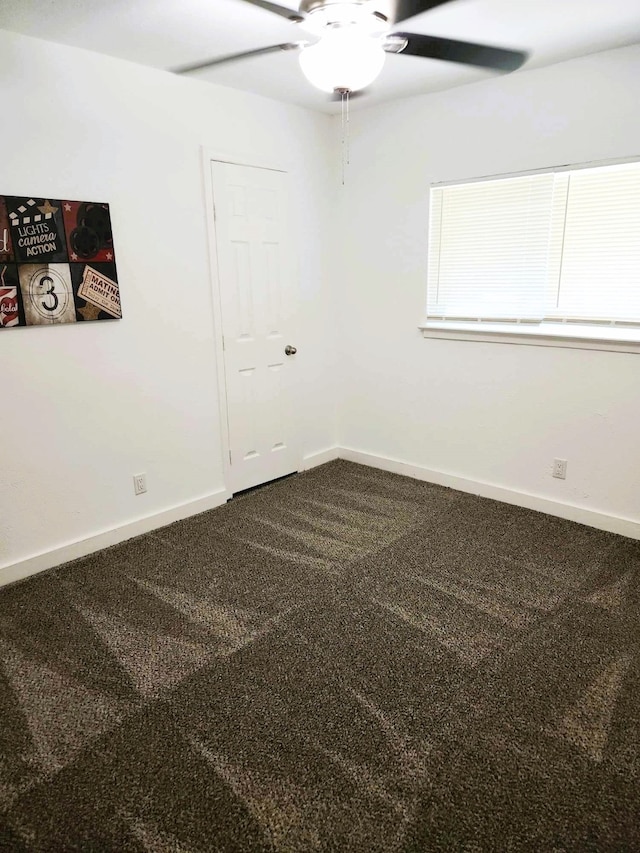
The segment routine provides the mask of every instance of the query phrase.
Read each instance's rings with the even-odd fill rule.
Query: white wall
[[[637,108],[640,48],[629,48],[351,114],[351,160],[345,189],[338,188],[339,122],[319,114],[85,52],[0,32],[0,193],[106,200],[112,205],[124,321],[0,332],[0,579],[6,580],[71,555],[97,546],[153,525],[138,519],[179,515],[215,503],[223,488],[213,322],[200,146],[250,161],[279,163],[292,171],[301,292],[300,401],[305,454],[313,454],[336,444],[334,388],[339,387],[340,445],[421,468],[638,521],[637,474],[640,469],[640,355],[422,339],[416,327],[422,318],[426,280],[427,189],[430,182],[640,153],[640,112]],[[552,480],[548,470],[554,455],[570,460],[567,481]],[[147,471],[149,494],[135,498],[130,476]],[[339,366],[334,370],[335,345],[341,346]]]
[[[146,526],[132,524],[136,519],[168,511],[164,519],[215,503],[223,487],[213,317],[200,146],[254,162],[275,164],[291,170],[301,297],[300,366],[304,380],[300,389],[304,452],[310,454],[335,445],[335,407],[327,365],[333,353],[326,255],[331,184],[330,121],[329,117],[79,50],[0,32],[0,193],[109,201],[111,208],[124,317],[120,322],[4,330],[0,335],[0,568],[15,567],[1,575],[3,580],[34,568],[41,568],[75,552],[62,547],[125,525],[130,535]],[[147,472],[149,492],[140,498],[133,495],[132,474]],[[117,533],[92,541],[85,550],[123,535]]]
[[[424,316],[427,270],[428,185],[435,182],[640,154],[640,111],[638,107],[639,45],[425,96],[352,113],[351,163],[342,197],[342,246],[344,301],[342,312],[343,367],[341,445],[435,472],[572,505],[607,515],[640,522],[640,355],[502,344],[423,339],[416,327]],[[567,481],[551,479],[550,468],[554,456],[569,459]],[[613,527],[634,534],[634,525]]]

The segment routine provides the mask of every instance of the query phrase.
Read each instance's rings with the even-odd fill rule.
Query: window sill
[[[610,351],[617,352],[640,353],[640,329],[585,326],[548,323],[534,326],[529,325],[473,322],[467,323],[450,323],[427,321],[418,326],[425,338],[510,344]]]

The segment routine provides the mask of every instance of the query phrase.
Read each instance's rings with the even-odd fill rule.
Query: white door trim
[[[228,406],[224,354],[221,298],[214,210],[214,195],[211,162],[216,161],[242,166],[259,168],[282,172],[291,175],[292,171],[284,166],[255,156],[233,154],[201,146],[201,164],[204,192],[205,210],[212,304],[218,397],[220,417],[220,445],[224,486],[231,498],[231,481],[230,440],[228,418]]]
[[[220,446],[224,486],[230,496],[230,440],[227,413],[227,400],[222,325],[220,287],[219,280],[213,196],[213,183],[210,165],[211,161],[217,158],[203,146],[201,150],[201,163],[205,201],[205,215],[209,261],[209,271],[212,305],[218,398],[220,425]]]

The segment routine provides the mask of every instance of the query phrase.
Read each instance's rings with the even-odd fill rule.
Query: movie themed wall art
[[[109,208],[108,204],[29,197],[0,196],[0,330],[13,327],[70,323],[91,320],[121,319],[122,315]]]

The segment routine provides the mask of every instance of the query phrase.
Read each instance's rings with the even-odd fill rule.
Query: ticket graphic
[[[103,311],[115,318],[120,319],[122,315],[119,287],[117,283],[95,269],[87,265],[84,271],[81,284],[78,289],[78,296],[90,303],[98,307]]]

